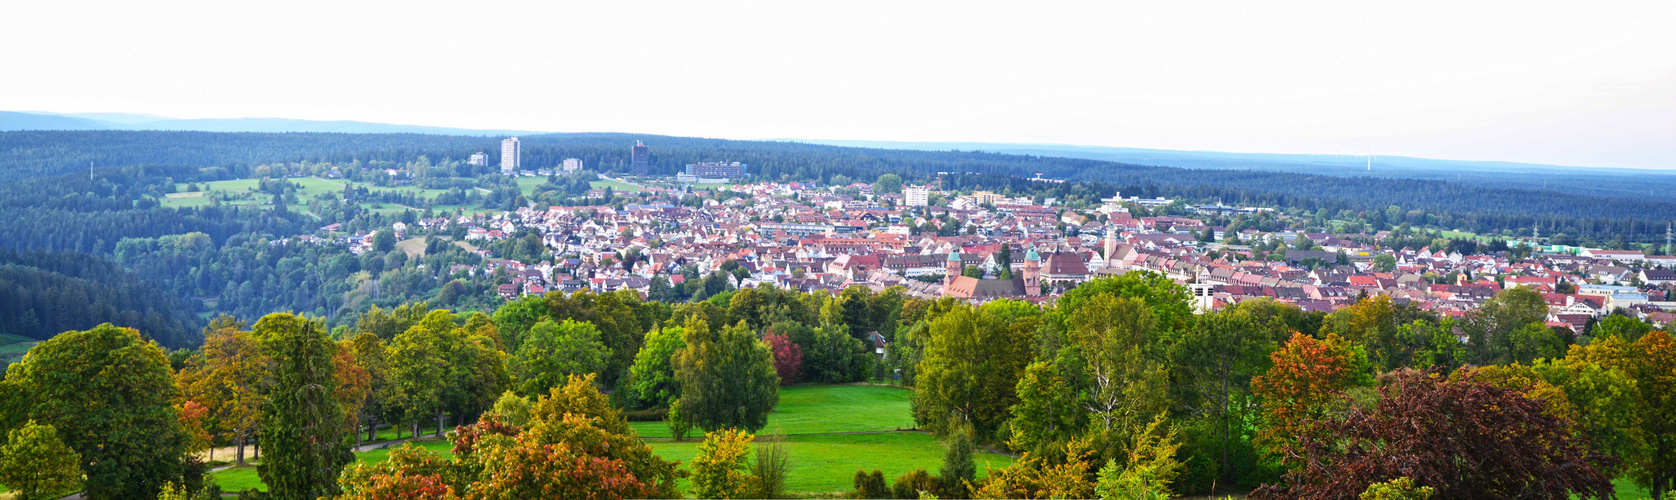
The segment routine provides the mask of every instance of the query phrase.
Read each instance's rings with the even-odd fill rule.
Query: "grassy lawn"
[[[641,188],[626,183],[614,180],[594,180],[589,182],[593,188],[602,189],[609,187],[618,192],[635,192]]]
[[[425,252],[425,237],[417,237],[401,241],[395,244],[395,248],[403,251],[410,259],[423,256]]]
[[[1613,481],[1617,498],[1621,500],[1635,500],[1648,499],[1652,498],[1649,491],[1634,484],[1634,482],[1626,478],[1620,478]]]
[[[763,433],[788,434],[889,431],[914,428],[910,402],[912,391],[904,388],[860,385],[808,385],[783,388],[780,394],[780,403],[770,415]],[[643,437],[670,437],[671,433],[663,422],[634,422],[630,424]]]
[[[888,482],[894,482],[897,476],[922,467],[935,474],[942,462],[943,447],[932,435],[921,433],[890,433],[883,434],[808,436],[790,436],[787,443],[791,467],[787,487],[788,492],[803,494],[829,493],[852,490],[852,479],[857,470],[882,470]],[[680,460],[685,468],[696,455],[697,441],[689,440],[682,442],[654,442],[650,444],[656,454],[667,460]],[[981,478],[986,467],[1001,468],[1011,464],[1012,458],[985,452],[981,450],[975,458]]]
[[[542,176],[536,177],[520,177],[516,178],[516,183],[522,193],[526,196],[531,196],[538,187],[546,182],[546,177]]]
[[[213,473],[212,476],[221,487],[223,491],[231,493],[251,488],[265,491],[266,487],[260,479],[255,465],[241,466]],[[389,449],[379,449],[366,452],[356,453],[357,462],[378,463],[388,459]],[[446,441],[434,440],[424,440],[417,443],[422,447],[439,453],[446,457],[451,455],[452,445]]]
[[[7,365],[21,361],[25,353],[37,343],[34,339],[15,335],[5,334],[0,334],[0,369]]]
[[[399,205],[388,203],[362,202],[358,204],[362,209],[383,214],[398,214],[409,209]]]

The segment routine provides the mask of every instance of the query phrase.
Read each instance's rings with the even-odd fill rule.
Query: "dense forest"
[[[165,345],[180,347],[195,344],[203,322],[192,313],[192,308],[177,297],[103,259],[83,254],[32,252],[18,252],[0,249],[0,332],[44,340],[58,333],[108,322],[126,325],[139,329]]]

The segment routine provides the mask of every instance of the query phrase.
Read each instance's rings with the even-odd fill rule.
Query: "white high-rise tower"
[[[501,158],[501,173],[504,175],[516,175],[520,167],[520,157],[521,149],[518,137],[512,137],[502,141]]]

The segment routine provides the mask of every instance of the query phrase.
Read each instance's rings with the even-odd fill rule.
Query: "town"
[[[496,291],[505,299],[549,292],[632,290],[654,300],[689,279],[722,271],[733,289],[770,285],[805,292],[837,293],[855,285],[881,291],[895,286],[917,298],[953,297],[977,302],[1005,298],[1045,302],[1086,281],[1141,270],[1157,272],[1188,286],[1200,313],[1259,297],[1293,305],[1305,311],[1333,312],[1366,296],[1380,296],[1446,317],[1461,317],[1505,288],[1526,287],[1541,293],[1549,306],[1548,324],[1583,334],[1591,323],[1616,310],[1662,327],[1676,319],[1669,294],[1676,279],[1676,256],[1641,251],[1540,244],[1531,236],[1485,241],[1435,239],[1415,247],[1410,226],[1353,233],[1325,231],[1318,218],[1288,215],[1272,208],[1185,204],[1171,199],[1112,196],[1091,207],[1070,208],[1054,200],[939,189],[938,183],[903,185],[899,179],[823,186],[802,182],[748,181],[747,165],[721,161],[689,165],[677,178],[599,178],[633,187],[613,204],[601,204],[607,191],[593,188],[569,205],[441,215],[389,226],[396,239],[454,235],[483,259],[481,265],[453,265],[446,275],[506,272]],[[583,171],[581,160],[568,159],[551,170],[526,170],[517,162],[517,138],[503,142],[502,175],[530,177]],[[513,260],[474,245],[534,234],[545,249],[539,258]],[[357,255],[374,247],[376,230],[342,237],[333,224],[308,241],[345,241]],[[630,155],[644,163],[647,146],[637,142]],[[1211,225],[1231,218],[1246,228]],[[1181,215],[1145,215],[1176,207]],[[1260,216],[1271,230],[1251,228]]]

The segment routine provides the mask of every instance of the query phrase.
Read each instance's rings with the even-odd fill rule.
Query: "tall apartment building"
[[[637,175],[642,175],[646,174],[649,167],[649,148],[640,141],[637,140],[635,145],[631,149],[631,171]]]
[[[903,189],[904,201],[907,206],[927,206],[929,201],[929,195],[930,191],[927,187],[910,186]]]
[[[471,155],[468,161],[468,165],[481,166],[488,166],[488,156],[483,152],[478,152]]]
[[[717,178],[738,179],[744,177],[747,172],[746,165],[738,162],[702,162],[686,165],[685,174],[701,178]]]
[[[521,148],[518,137],[512,137],[502,141],[501,150],[501,173],[504,175],[516,175],[521,166],[520,158]]]
[[[583,168],[583,164],[582,160],[575,158],[568,158],[563,160],[563,171],[567,173],[572,173],[580,170]]]

